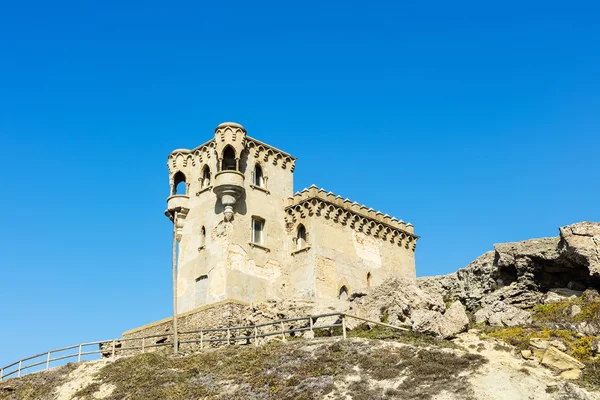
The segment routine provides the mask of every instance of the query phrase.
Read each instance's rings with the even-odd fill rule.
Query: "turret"
[[[246,131],[242,125],[231,122],[226,122],[219,125],[215,130],[215,148],[217,155],[218,162],[217,163],[219,170],[215,176],[215,184],[214,191],[224,208],[223,212],[225,221],[231,221],[234,214],[234,207],[237,200],[245,193],[244,184],[244,175],[240,170],[240,161],[242,153],[245,149]]]

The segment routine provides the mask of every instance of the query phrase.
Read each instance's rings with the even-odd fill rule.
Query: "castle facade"
[[[194,149],[176,149],[168,156],[170,190],[165,214],[176,224],[178,313],[183,313],[205,305],[227,300],[255,303],[271,298],[300,297],[345,298],[354,290],[378,284],[392,276],[414,279],[416,275],[414,254],[417,238],[412,225],[313,186],[293,194],[293,180],[296,157],[248,136],[244,127],[236,123],[223,123],[216,128],[214,138]]]

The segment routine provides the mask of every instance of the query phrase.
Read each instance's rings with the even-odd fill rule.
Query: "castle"
[[[248,136],[243,126],[236,123],[226,122],[216,127],[214,138],[194,149],[176,149],[168,155],[168,165],[171,190],[165,214],[175,223],[175,235],[177,242],[177,274],[178,312],[183,313],[202,306],[226,300],[254,303],[273,298],[306,297],[345,298],[352,291],[380,283],[392,276],[414,279],[416,275],[414,254],[417,238],[411,225],[313,186],[293,194],[293,177],[296,160],[293,156]]]

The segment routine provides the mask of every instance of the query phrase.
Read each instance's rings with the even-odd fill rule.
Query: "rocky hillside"
[[[533,360],[527,360],[494,338],[482,338],[475,332],[461,334],[451,341],[438,341],[429,337],[411,334],[399,336],[390,331],[379,329],[357,329],[345,340],[334,338],[289,341],[285,344],[274,340],[258,348],[247,346],[232,346],[191,355],[171,356],[155,353],[122,358],[113,362],[101,361],[76,364],[0,383],[0,399],[36,400],[41,399],[67,400],[102,399],[116,400],[127,399],[228,399],[352,399],[356,400],[393,399],[600,399],[598,395],[556,376],[551,370],[539,367]]]
[[[176,357],[155,353],[68,366],[0,383],[0,399],[50,399],[54,400],[121,399],[378,399],[600,399],[600,297],[598,290],[600,279],[600,223],[585,222],[561,228],[559,237],[496,245],[494,250],[483,255],[466,267],[448,275],[408,281],[392,279],[379,286],[353,293],[347,301],[307,298],[265,302],[248,308],[245,320],[248,325],[285,318],[341,312],[392,325],[410,327],[411,332],[402,332],[348,318],[349,340],[340,340],[338,331],[331,329],[317,338],[309,331],[282,344],[276,338],[257,347],[236,345]],[[313,320],[315,328],[339,322],[335,316]],[[288,322],[288,328],[299,328],[308,321]]]

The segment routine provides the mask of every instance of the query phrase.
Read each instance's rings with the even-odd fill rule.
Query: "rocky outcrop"
[[[600,224],[591,222],[584,222],[560,228],[561,246],[561,252],[574,262],[580,264],[588,266],[590,274],[597,277],[600,276]]]
[[[474,311],[484,307],[497,307],[498,301],[518,308],[526,309],[545,301],[547,292],[561,290],[582,291],[588,288],[598,288],[600,283],[600,223],[584,222],[560,228],[560,237],[537,239],[495,245],[495,250],[484,254],[466,267],[454,273],[443,276],[418,278],[418,285],[426,292],[440,295],[446,300],[459,300],[465,304],[468,310]]]
[[[468,309],[473,309],[477,307],[483,297],[497,289],[497,284],[495,278],[494,273],[497,268],[494,264],[495,253],[491,251],[479,257],[466,267],[448,275],[418,278],[418,284],[421,289],[428,293],[433,293],[442,296],[445,301],[457,299],[464,303]]]
[[[412,280],[391,279],[376,287],[368,288],[362,291],[353,293],[350,298],[349,313],[357,315],[371,320],[380,321],[384,320],[393,325],[399,325],[410,324],[412,315],[415,310],[425,310],[440,313],[446,309],[440,295],[428,293],[422,290]]]

